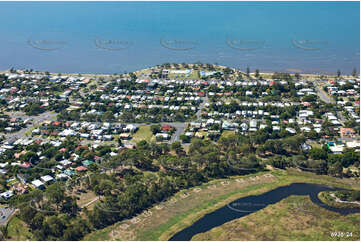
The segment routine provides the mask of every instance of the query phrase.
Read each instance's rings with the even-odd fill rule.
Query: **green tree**
[[[334,176],[338,176],[338,177],[342,176],[343,168],[341,163],[340,162],[336,162],[336,163],[329,165],[327,174]]]
[[[282,156],[277,155],[275,156],[271,158],[270,157],[270,162],[272,166],[280,169],[284,169],[286,168],[286,164],[287,164],[285,160]]]
[[[65,198],[65,191],[64,186],[59,183],[60,182],[55,182],[47,187],[46,192],[45,192],[49,201],[56,205],[57,207],[62,204],[62,202]]]
[[[55,216],[51,216],[46,219],[43,224],[43,230],[47,232],[48,234],[57,238],[61,238],[63,234],[63,232],[66,227],[66,221],[63,221],[65,220],[61,218],[61,215],[58,216],[54,215]]]
[[[190,136],[182,135],[181,134],[180,139],[183,143],[189,143],[191,139]]]
[[[30,162],[35,163],[39,160],[39,156],[34,152],[32,151],[30,151],[20,157],[21,159],[22,160],[26,162]]]
[[[326,160],[328,156],[326,151],[320,148],[313,148],[308,151],[309,156],[314,160]]]
[[[184,153],[183,147],[182,146],[180,142],[178,141],[174,142],[173,142],[171,146],[172,150],[173,150],[179,155]]]
[[[159,125],[151,125],[151,127],[150,128],[153,134],[154,135],[160,132],[161,130],[161,126]]]
[[[108,121],[110,122],[115,120],[115,118],[112,112],[113,111],[106,111],[103,115],[102,117],[103,121]]]

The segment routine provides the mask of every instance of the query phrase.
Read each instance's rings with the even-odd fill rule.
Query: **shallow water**
[[[51,2],[0,2],[0,9],[0,69],[17,68],[31,68],[42,71],[77,73],[120,73],[132,71],[166,62],[189,63],[200,61],[204,63],[215,63],[243,69],[248,66],[253,70],[258,67],[261,71],[292,71],[296,69],[311,73],[336,72],[338,68],[344,73],[350,73],[354,67],[359,67],[360,25],[360,2],[181,2],[153,2],[149,3],[131,2]]]

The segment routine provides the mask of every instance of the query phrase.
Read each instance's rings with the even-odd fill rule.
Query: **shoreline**
[[[156,66],[151,67],[137,70],[133,72],[129,72],[125,74],[123,73],[115,73],[111,74],[101,73],[74,73],[50,72],[48,73],[52,76],[58,76],[56,75],[60,74],[63,76],[76,76],[80,75],[83,77],[92,77],[90,76],[99,77],[110,77],[120,75],[127,75],[130,73],[138,73],[151,70],[152,68],[156,68]],[[302,77],[316,77],[323,76],[327,78],[335,78],[336,74],[333,75],[321,73],[317,74],[313,73],[304,73],[296,72]],[[275,73],[287,73],[291,75],[293,75],[297,73],[287,72],[279,72],[275,71],[273,72],[261,72],[258,74],[263,75],[272,75]],[[348,75],[341,75],[341,78],[360,78],[359,76],[357,77],[352,76],[351,74],[346,74]],[[229,68],[237,72],[237,71],[243,74],[245,74],[245,72],[241,70],[229,67],[228,67]],[[6,70],[0,70],[0,74],[10,73],[10,69]],[[217,67],[223,69],[227,68],[226,66],[217,65]],[[41,74],[45,73],[45,71],[38,71],[40,75]],[[255,75],[255,72],[250,72],[250,75]],[[25,70],[16,70],[22,72]],[[173,68],[168,68],[171,69],[175,69]],[[34,74],[38,74],[36,73],[31,73]],[[188,64],[191,65],[193,64]]]

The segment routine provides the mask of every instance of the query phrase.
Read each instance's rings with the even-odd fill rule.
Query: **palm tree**
[[[357,77],[357,70],[355,67],[352,72],[352,76],[355,77]]]
[[[301,77],[299,73],[295,73],[295,77],[298,81]]]

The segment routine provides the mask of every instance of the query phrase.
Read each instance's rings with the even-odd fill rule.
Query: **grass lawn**
[[[195,191],[194,188],[179,192],[166,202],[162,202],[150,209],[152,216],[147,216],[143,214],[138,215],[135,219],[128,219],[92,233],[86,236],[83,240],[167,240],[179,231],[189,226],[206,214],[211,212],[241,197],[260,194],[276,188],[296,182],[303,182],[316,183],[356,189],[359,185],[358,181],[349,179],[341,179],[324,176],[320,176],[306,172],[301,172],[294,170],[283,171],[277,170],[267,173],[271,173],[276,177],[270,178],[262,177],[263,173],[259,173],[241,177],[246,181],[243,183],[238,183],[235,179],[240,177],[233,177],[229,179],[223,179],[214,180],[199,187],[201,190]],[[287,226],[287,220],[280,220],[285,224],[280,224],[277,229]],[[340,220],[326,220],[322,223],[338,222]],[[259,176],[259,179],[255,180],[249,178]],[[225,185],[220,182],[229,181],[229,184]],[[352,222],[358,222],[354,218]],[[185,191],[188,196],[184,197]]]
[[[40,127],[40,125],[39,125],[32,127],[32,128],[25,132],[26,137],[27,136],[31,136],[32,135],[32,131]]]
[[[190,75],[189,78],[190,79],[199,79],[200,78],[199,75],[199,71],[197,70],[193,70]]]
[[[280,240],[298,240],[302,241],[307,240],[311,241],[330,240],[359,240],[360,236],[360,232],[359,228],[360,222],[359,214],[352,214],[345,216],[323,209],[311,202],[308,196],[291,196],[275,204],[267,206],[266,208],[249,215],[229,222],[204,233],[195,235],[191,240],[240,240],[244,241],[261,240],[259,241],[267,240],[271,241]],[[344,236],[342,237],[332,236],[331,232],[350,232],[349,237]],[[307,211],[293,208],[295,203],[303,204],[304,207],[307,207]]]
[[[223,131],[220,138],[223,137],[227,137],[233,134],[235,134],[235,131],[228,130],[224,130],[226,131]]]
[[[134,134],[132,140],[131,138],[131,142],[135,142],[136,143],[142,140],[146,140],[147,142],[154,141],[155,141],[155,137],[151,131],[150,126],[148,125],[142,125],[144,126],[140,126],[137,132]]]
[[[312,148],[322,148],[322,145],[314,141],[307,141],[308,144],[312,146]]]

